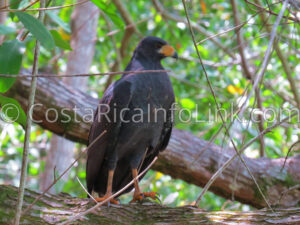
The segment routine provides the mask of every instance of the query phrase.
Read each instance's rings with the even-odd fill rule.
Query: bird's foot
[[[160,194],[159,196],[159,193],[155,192],[138,192],[136,193],[135,191],[133,198],[130,202],[131,203],[138,201],[140,201],[147,198],[150,198],[154,200],[158,200],[161,204],[161,202],[159,198]]]
[[[95,198],[96,201],[98,202],[102,202],[111,197],[111,195],[105,195],[102,197]],[[119,200],[112,198],[105,203],[105,204],[109,206],[111,204],[119,204]]]

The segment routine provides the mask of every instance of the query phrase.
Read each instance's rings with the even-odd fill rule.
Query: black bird
[[[89,144],[91,144],[102,132],[106,130],[104,136],[91,146],[88,152],[86,170],[86,180],[89,193],[97,192],[99,196],[96,200],[101,202],[125,186],[151,163],[156,156],[167,147],[171,134],[173,123],[173,104],[175,100],[173,89],[169,78],[166,72],[148,73],[137,73],[125,74],[117,81],[110,86],[105,92],[96,111],[93,123],[89,133]],[[167,42],[157,37],[146,37],[140,41],[125,71],[160,70],[164,70],[161,64],[161,60],[169,56],[177,59],[178,56],[173,47],[167,44]],[[137,180],[134,184],[135,190],[133,200],[134,201],[148,197],[155,199],[157,197],[155,192],[149,192],[141,193]],[[128,192],[134,187],[132,185],[122,193]],[[113,198],[110,203],[118,203]]]

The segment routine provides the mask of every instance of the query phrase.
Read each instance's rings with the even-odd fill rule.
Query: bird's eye
[[[155,46],[156,49],[160,49],[163,45],[162,43],[156,43]]]

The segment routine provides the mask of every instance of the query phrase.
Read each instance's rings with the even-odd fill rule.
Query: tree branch
[[[210,212],[188,206],[173,208],[174,207],[163,206],[153,203],[140,204],[136,203],[135,204],[115,205],[111,205],[110,207],[104,206],[87,215],[80,220],[77,221],[73,224],[103,224],[105,225],[112,224],[188,224],[192,223],[199,224],[242,224],[246,225],[251,224],[285,224],[287,225],[300,223],[300,208],[282,209],[277,209],[275,214],[267,210],[263,210],[247,212],[223,211],[214,211]],[[74,198],[69,195],[64,193],[59,195],[48,195],[43,197],[35,206],[33,211],[21,220],[21,224],[56,224],[69,219],[75,214],[84,212],[95,204],[87,199]],[[1,200],[0,204],[1,220],[2,224],[9,224],[12,216],[15,214],[15,209],[17,194],[17,188],[10,186],[0,185],[0,194]],[[26,190],[24,200],[25,204],[30,203],[31,199],[36,197],[39,193],[30,190]]]
[[[63,82],[55,78],[39,78],[36,99],[37,104],[33,111],[33,116],[34,120],[41,120],[37,124],[58,134],[75,141],[83,143],[87,143],[89,129],[91,124],[87,119],[91,120],[90,110],[96,109],[98,100],[74,88],[69,88],[64,85]],[[166,151],[159,155],[159,159],[153,168],[171,176],[202,187],[206,184],[211,177],[218,168],[218,162],[223,163],[231,157],[235,152],[231,149],[222,149],[219,146],[212,144],[208,147],[208,142],[200,139],[186,131],[174,129],[169,145]],[[282,172],[280,170],[284,162],[284,158],[274,159],[269,159],[265,158],[255,159],[244,157],[247,164],[257,180],[272,205],[278,204],[285,207],[296,206],[300,201],[300,189],[289,190],[277,204],[280,194],[300,182],[300,156],[289,158]],[[232,195],[232,190],[235,190],[235,199],[241,202],[249,204],[259,208],[265,207],[265,203],[256,192],[255,185],[244,167],[240,167],[240,172],[237,178],[235,187],[232,185],[233,175],[236,170],[235,164],[239,161],[235,160],[223,173],[215,182],[212,186],[210,190],[219,195],[231,199]],[[9,96],[18,100],[23,108],[26,109],[30,83],[29,78],[22,77],[17,79],[15,84],[8,93]],[[50,107],[58,111],[58,120],[54,122],[48,121],[55,119],[56,115],[46,112]],[[61,122],[66,120],[69,115],[70,121],[66,123]],[[206,151],[202,151],[205,147]]]

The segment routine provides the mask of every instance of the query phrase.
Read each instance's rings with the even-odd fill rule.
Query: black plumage
[[[101,196],[109,197],[114,192],[118,191],[131,181],[137,169],[144,170],[160,152],[166,148],[171,134],[173,122],[173,114],[174,92],[169,78],[166,72],[160,72],[156,73],[143,73],[125,74],[117,81],[110,86],[105,92],[96,111],[94,119],[89,135],[89,143],[96,139],[105,129],[107,133],[89,148],[87,157],[86,174],[87,188],[89,193],[96,192]],[[168,56],[177,58],[177,54],[172,47],[167,44],[164,40],[154,37],[145,37],[138,45],[135,50],[131,60],[125,71],[160,70],[164,69],[161,64],[161,60]],[[137,182],[135,184],[136,194],[140,194]],[[134,186],[132,186],[123,192],[129,192]],[[110,186],[110,179],[112,182]]]

